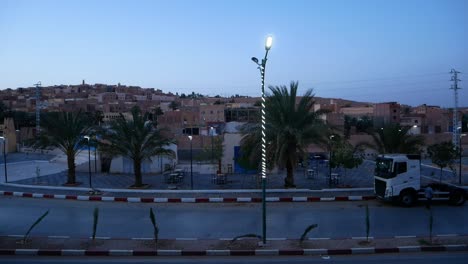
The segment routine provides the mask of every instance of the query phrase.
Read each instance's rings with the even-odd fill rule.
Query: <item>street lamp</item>
[[[193,155],[192,140],[193,138],[191,134],[189,137],[188,135],[188,137],[190,141],[190,169],[191,185],[191,190],[193,190]]]
[[[264,87],[265,71],[268,53],[272,45],[272,36],[268,36],[265,43],[265,55],[261,62],[255,57],[251,58],[253,62],[257,64],[260,71],[261,77],[262,100],[261,103],[261,118],[262,152],[262,164],[261,168],[262,172],[261,174],[262,184],[262,232],[263,244],[266,245],[266,133],[265,128],[266,124],[265,107],[265,94]]]
[[[211,159],[213,163],[214,159],[214,151],[213,142],[214,132],[214,128],[212,127],[210,127],[211,143]]]
[[[336,136],[332,135],[329,138],[329,143],[330,147],[329,154],[329,163],[328,161],[329,165],[329,188],[331,188],[332,179],[331,170],[332,154],[332,139]]]
[[[90,189],[91,189],[89,193],[92,194],[96,193],[95,192],[92,186],[91,171],[91,167],[90,150],[90,136],[84,136],[85,140],[86,138],[88,142],[88,164],[89,182]]]
[[[2,136],[0,138],[2,140],[3,144],[3,148],[4,164],[5,179],[5,183],[9,182],[8,181],[7,176],[7,170],[6,153],[6,138]]]

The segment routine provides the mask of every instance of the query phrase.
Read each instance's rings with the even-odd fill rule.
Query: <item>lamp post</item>
[[[193,138],[191,134],[189,137],[188,135],[188,137],[190,141],[190,170],[191,186],[191,190],[193,190],[193,157],[192,140]]]
[[[211,143],[211,159],[213,163],[214,159],[214,149],[213,144],[214,146],[213,142],[214,132],[214,128],[212,127],[210,127]]]
[[[272,37],[268,36],[265,43],[265,55],[261,62],[255,57],[251,58],[253,62],[257,64],[260,71],[261,77],[261,88],[262,92],[261,103],[261,118],[262,152],[262,171],[261,175],[262,183],[262,236],[263,244],[266,245],[266,133],[265,128],[266,124],[265,107],[265,94],[264,87],[265,71],[268,53],[272,45]]]
[[[94,192],[93,191],[91,176],[91,167],[90,150],[90,137],[88,136],[84,136],[85,140],[86,138],[88,142],[88,157],[89,163],[88,161],[89,169],[88,167],[89,179],[89,185],[91,190],[90,193]]]
[[[331,135],[329,138],[330,149],[329,152],[329,163],[328,161],[329,165],[329,188],[331,188],[332,177],[331,172],[332,153],[332,140],[334,137],[334,135]]]
[[[97,146],[96,144],[94,151],[94,161],[95,173],[97,173],[97,156],[96,158],[97,154]]]
[[[9,182],[8,181],[7,174],[7,170],[6,153],[6,138],[2,136],[3,137],[0,137],[1,141],[2,139],[3,144],[3,148],[4,164],[5,179],[5,183]]]

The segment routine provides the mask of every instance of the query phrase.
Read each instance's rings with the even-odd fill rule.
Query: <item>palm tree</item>
[[[301,98],[297,97],[298,82],[291,82],[289,89],[285,86],[269,86],[272,95],[267,98],[266,105],[266,127],[268,164],[270,168],[276,165],[282,168],[286,167],[285,187],[295,187],[294,180],[294,170],[300,158],[304,157],[306,153],[306,148],[313,143],[324,143],[326,138],[327,127],[320,117],[322,112],[313,110],[314,102],[314,95],[310,88]],[[241,142],[241,148],[243,153],[250,161],[259,164],[261,155],[261,143],[260,126],[249,124],[243,127],[244,136]]]
[[[390,123],[381,128],[375,130],[374,133],[371,133],[374,143],[371,147],[377,150],[380,154],[387,153],[401,153],[414,154],[420,152],[420,148],[424,143],[424,138],[420,135],[412,135],[408,133],[411,127],[402,127],[398,124],[394,123]]]
[[[45,114],[42,119],[41,125],[43,129],[39,136],[39,140],[33,145],[36,147],[56,147],[66,154],[67,158],[68,171],[66,184],[76,184],[75,169],[75,157],[81,150],[81,146],[85,143],[83,140],[83,136],[89,134],[91,127],[90,121],[85,114],[80,111],[75,113],[71,112],[68,113],[64,112],[53,112]]]
[[[133,120],[126,120],[122,115],[110,124],[110,129],[103,134],[103,142],[107,142],[102,144],[103,151],[107,151],[115,155],[119,155],[127,157],[133,161],[133,165],[135,180],[134,187],[143,187],[142,179],[141,163],[146,160],[151,160],[152,157],[158,155],[166,155],[170,156],[175,155],[173,151],[163,147],[170,145],[173,141],[161,135],[161,131],[154,128],[150,121],[147,121],[147,114],[143,115],[138,107],[134,107],[131,112],[132,114]]]

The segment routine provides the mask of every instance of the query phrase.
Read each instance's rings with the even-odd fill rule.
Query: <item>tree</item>
[[[432,163],[436,164],[440,169],[440,182],[442,179],[442,169],[448,166],[452,166],[454,164],[455,160],[458,156],[459,151],[455,145],[452,142],[448,141],[429,146],[427,150],[428,150],[429,156],[431,157]]]
[[[377,150],[380,154],[387,153],[402,153],[411,154],[420,153],[420,148],[424,143],[424,138],[420,135],[411,135],[408,133],[411,127],[402,127],[398,124],[390,123],[381,128],[376,128],[374,132],[370,133],[373,139],[374,143],[370,145],[363,143],[358,145],[365,145],[373,148]]]
[[[170,107],[173,111],[174,110],[178,109],[179,105],[176,101],[171,101],[170,105],[169,103],[169,109]]]
[[[67,176],[67,184],[76,184],[75,169],[75,157],[80,152],[83,145],[87,143],[83,138],[83,136],[88,135],[91,129],[91,123],[85,114],[80,111],[75,113],[71,112],[70,113],[62,112],[53,112],[44,114],[41,120],[41,127],[43,128],[39,136],[39,140],[33,145],[36,147],[56,147],[66,154],[67,158],[68,171]]]
[[[223,138],[222,136],[210,136],[212,143],[206,145],[202,150],[199,155],[197,155],[196,159],[200,161],[204,161],[208,160],[212,163],[216,161],[218,164],[218,168],[217,173],[221,173],[222,170],[221,165],[223,155],[224,151]]]
[[[327,127],[320,117],[321,112],[314,111],[314,96],[311,88],[302,96],[296,105],[298,84],[297,82],[291,82],[289,89],[285,86],[270,86],[269,88],[273,94],[266,98],[266,118],[267,164],[271,169],[275,164],[281,168],[286,168],[285,187],[295,187],[294,180],[294,170],[299,159],[305,156],[306,148],[312,143],[321,143],[326,142],[325,137]],[[260,164],[261,150],[261,130],[259,124],[247,124],[242,129],[244,135],[241,141],[241,147],[242,155],[246,155],[251,162],[255,164]]]
[[[160,130],[153,127],[150,121],[147,121],[147,114],[143,116],[140,109],[137,107],[133,107],[131,112],[132,114],[133,120],[125,120],[122,114],[121,116],[110,124],[110,129],[106,131],[103,135],[104,142],[108,142],[103,144],[103,150],[114,155],[119,155],[127,157],[133,161],[133,165],[135,180],[133,187],[143,187],[142,179],[141,163],[146,160],[151,160],[152,157],[158,155],[166,155],[170,156],[174,155],[173,151],[163,147],[170,145],[173,141],[163,136]]]
[[[330,165],[333,168],[338,168],[343,167],[345,170],[345,176],[346,174],[346,170],[355,168],[362,164],[363,159],[359,152],[359,149],[354,147],[348,142],[342,139],[332,140],[332,155]]]

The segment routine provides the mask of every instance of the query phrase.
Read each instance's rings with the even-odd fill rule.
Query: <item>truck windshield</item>
[[[392,169],[393,159],[383,158],[377,158],[376,161],[376,165],[374,173],[374,175],[379,177],[386,178],[392,178],[393,176]]]

